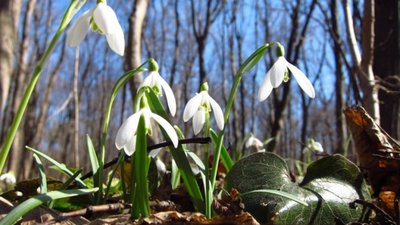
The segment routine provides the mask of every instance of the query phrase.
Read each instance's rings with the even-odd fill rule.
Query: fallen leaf
[[[346,117],[347,123],[351,131],[355,146],[360,167],[364,173],[367,180],[371,186],[374,192],[374,195],[378,197],[381,203],[380,206],[393,216],[395,212],[394,208],[395,204],[395,196],[400,194],[400,178],[399,174],[400,170],[400,146],[398,142],[389,135],[371,118],[363,107],[359,106],[353,106],[345,109],[344,113]]]

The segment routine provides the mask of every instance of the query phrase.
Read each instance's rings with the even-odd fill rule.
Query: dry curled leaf
[[[368,181],[374,192],[379,198],[382,203],[381,207],[387,210],[390,214],[394,215],[395,196],[400,194],[400,178],[399,174],[400,170],[400,146],[398,142],[391,137],[371,118],[363,107],[359,106],[353,106],[345,109],[344,113],[346,117],[347,123],[350,129],[354,140],[359,163],[361,168],[365,174]]]
[[[203,214],[197,212],[193,213],[181,213],[174,211],[170,211],[168,212],[162,212],[154,214],[149,217],[144,219],[144,224],[171,224],[204,225],[224,225],[228,224],[235,225],[260,225],[249,213],[242,213],[237,215],[233,215],[230,217],[226,217],[216,216],[208,220]]]
[[[236,188],[232,188],[231,193],[230,191],[229,195],[225,195],[220,199],[214,199],[213,204],[214,209],[218,215],[222,216],[223,217],[231,217],[233,216],[242,214],[244,210],[244,205],[239,197],[239,193]]]

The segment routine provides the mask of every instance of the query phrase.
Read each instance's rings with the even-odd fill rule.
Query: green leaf
[[[74,176],[74,172],[73,172],[65,166],[65,164],[60,163],[55,160],[49,156],[39,151],[28,146],[26,146],[27,149],[40,156],[46,159],[59,169],[69,176]],[[80,187],[85,188],[87,187],[85,183],[82,180],[77,177],[75,180],[78,184]]]
[[[44,167],[39,157],[35,154],[33,154],[34,160],[37,165],[39,171],[40,187],[40,192],[42,193],[46,193],[47,191],[47,177],[45,173]]]
[[[84,195],[98,191],[98,187],[93,189],[79,189],[69,190],[57,191],[53,191],[33,197],[23,202],[16,207],[5,217],[0,221],[0,225],[5,225],[14,224],[24,215],[30,211],[44,203],[58,199],[76,196],[80,195]]]
[[[357,166],[341,155],[334,155],[323,158],[312,163],[308,168],[303,182],[299,184],[292,182],[286,162],[281,158],[275,154],[266,152],[253,154],[238,161],[227,175],[225,181],[227,190],[234,188],[240,192],[246,210],[250,212],[260,223],[272,222],[279,225],[302,224],[335,224],[335,219],[339,219],[345,224],[358,221],[364,219],[366,211],[363,207],[350,208],[349,204],[357,199],[361,199],[370,200],[370,195],[361,173]],[[259,190],[275,190],[279,193],[266,193]],[[296,200],[299,200],[309,205],[307,206]],[[254,191],[256,193],[248,194],[245,193]],[[285,192],[289,196],[284,196]],[[292,200],[290,197],[296,197]]]
[[[234,165],[234,161],[233,161],[225,147],[225,146],[222,145],[221,148],[221,159],[223,164],[227,171],[229,171],[232,167]],[[210,136],[214,145],[217,146],[218,142],[220,141],[218,136],[216,132],[214,130],[210,129]]]
[[[172,190],[174,190],[179,186],[181,177],[180,174],[180,173],[174,159],[172,159],[171,177],[171,182]]]
[[[100,183],[99,166],[100,168],[99,163],[95,148],[94,147],[93,143],[89,135],[87,135],[87,143],[88,153],[90,161],[93,177],[93,182],[95,187],[99,187],[103,185],[104,184]],[[104,193],[97,192],[96,195],[101,195]],[[94,198],[98,199],[101,197],[97,196]]]
[[[144,116],[142,115],[139,120],[136,136],[136,149],[134,159],[134,173],[136,184],[136,188],[131,187],[131,193],[134,193],[134,200],[131,205],[138,205],[138,207],[132,207],[132,217],[136,218],[149,216],[150,212],[149,200],[148,181],[148,172],[150,160],[147,151],[147,140],[146,125]]]

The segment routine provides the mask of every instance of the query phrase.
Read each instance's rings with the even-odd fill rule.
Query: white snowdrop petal
[[[137,88],[138,92],[142,87],[147,86],[152,87],[154,78],[153,79],[154,75],[154,72],[150,72],[148,76],[145,78],[144,79],[142,83],[140,84],[138,90]]]
[[[217,125],[220,131],[221,130],[224,128],[224,116],[221,107],[219,105],[213,98],[209,97],[209,101],[212,108]]]
[[[70,29],[67,34],[67,45],[70,47],[75,47],[79,45],[85,37],[90,27],[90,18],[92,15],[93,10],[89,10],[85,12],[80,16],[78,18]]]
[[[153,158],[154,158],[158,155],[162,148],[156,148],[158,149],[154,149],[149,152],[149,155]]]
[[[289,69],[292,73],[302,90],[310,97],[313,98],[315,97],[315,91],[310,81],[302,71],[295,66],[289,63],[287,63],[287,65]]]
[[[176,102],[174,94],[171,88],[167,82],[159,75],[158,81],[162,87],[165,93],[169,110],[172,116],[174,116],[176,112]]]
[[[114,11],[111,7],[104,3],[98,3],[93,12],[93,18],[95,23],[100,29],[100,30],[106,34],[115,33],[115,31],[117,27],[121,27],[119,23],[116,15]]]
[[[314,151],[319,152],[323,152],[324,151],[322,145],[318,142],[314,142],[312,148],[313,146]]]
[[[267,76],[270,75],[270,79],[271,83],[274,88],[278,87],[282,82],[284,77],[284,73],[286,72],[287,66],[287,62],[284,57],[280,56],[278,59],[274,64],[270,70],[268,71]]]
[[[125,51],[125,43],[124,34],[122,28],[119,26],[115,28],[115,32],[111,33],[105,35],[106,37],[107,42],[110,48],[116,53],[121,56],[123,56]]]
[[[12,185],[16,183],[16,178],[14,174],[10,173],[7,173],[0,175],[0,182],[1,182],[7,185]]]
[[[253,145],[254,140],[254,136],[250,136],[245,143],[245,147],[248,148]]]
[[[260,102],[265,100],[270,94],[271,93],[273,88],[270,80],[269,71],[266,76],[264,78],[261,84],[258,94],[258,98]]]
[[[118,131],[116,137],[115,144],[117,148],[118,149],[122,149],[130,140],[135,135],[137,128],[139,120],[140,115],[138,113],[134,113],[136,114],[131,115],[121,126]]]
[[[151,112],[151,117],[163,128],[168,135],[173,144],[175,148],[178,146],[178,138],[177,134],[175,130],[169,122],[160,116],[156,114],[152,113]]]
[[[201,103],[202,98],[202,94],[200,93],[201,94],[197,94],[192,98],[190,99],[186,105],[184,110],[183,117],[184,122],[187,122],[190,118],[194,117],[193,116],[197,111]]]
[[[205,111],[203,107],[202,107],[197,111],[196,111],[193,117],[193,130],[195,135],[199,134],[204,125],[205,121]]]
[[[135,152],[136,148],[136,142],[137,136],[135,135],[133,136],[131,136],[131,137],[128,141],[124,147],[125,154],[129,156],[130,156]]]

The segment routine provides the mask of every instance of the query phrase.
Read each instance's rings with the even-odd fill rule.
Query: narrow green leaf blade
[[[26,146],[27,149],[44,158],[50,162],[55,166],[61,170],[69,176],[71,177],[75,174],[70,170],[63,164],[58,162],[49,156],[35,149],[28,146]],[[80,179],[79,178],[75,178],[75,180],[78,184],[80,186],[84,188],[87,188],[86,184]]]
[[[46,193],[47,191],[47,177],[45,173],[44,167],[39,157],[35,154],[33,154],[34,160],[37,166],[39,171],[40,187],[40,192],[42,193]]]
[[[221,150],[221,159],[223,164],[227,170],[229,172],[232,167],[234,164],[234,162],[225,147],[225,146],[222,145]],[[219,140],[219,139],[216,133],[211,128],[210,131],[212,141],[215,146],[218,144]]]
[[[84,195],[96,192],[99,188],[95,188],[91,189],[75,189],[71,190],[53,191],[33,197],[23,202],[12,210],[9,214],[0,221],[0,225],[7,225],[14,224],[24,215],[30,211],[44,203],[55,200],[63,198],[72,197],[80,195]]]

